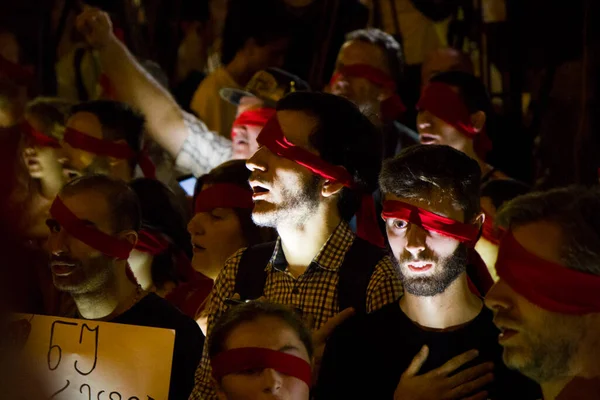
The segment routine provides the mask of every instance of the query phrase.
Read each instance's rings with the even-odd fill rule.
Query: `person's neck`
[[[250,69],[246,60],[239,52],[230,63],[225,66],[225,70],[230,76],[240,87],[244,87],[251,79],[255,72]]]
[[[321,206],[318,211],[302,224],[286,225],[277,227],[277,231],[281,239],[282,248],[288,264],[288,270],[292,275],[296,277],[302,274],[310,264],[341,221],[337,209],[333,210],[325,206]]]
[[[580,389],[586,385],[591,385],[596,386],[597,379],[600,379],[600,366],[597,360],[600,358],[600,340],[597,336],[597,325],[592,328],[588,327],[587,334],[582,337],[578,340],[578,350],[569,363],[569,371],[551,380],[540,383],[544,400],[554,400],[562,394],[561,398],[569,398],[569,393],[561,393],[572,380],[576,382]]]
[[[435,329],[446,329],[462,325],[471,321],[480,313],[483,306],[483,301],[469,290],[466,273],[462,273],[444,292],[434,296],[417,296],[407,292],[400,298],[400,307],[405,314],[414,322],[423,327]]]
[[[110,279],[105,286],[95,291],[86,293],[72,295],[77,307],[79,313],[84,319],[99,320],[109,320],[119,315],[128,309],[133,305],[138,293],[138,286],[134,283],[130,281],[125,272],[125,265],[121,268],[118,268],[119,272]]]
[[[487,173],[492,169],[492,167],[479,157],[475,151],[472,145],[465,148],[464,147],[463,152],[471,158],[475,160],[478,164],[480,168],[482,176],[483,176]]]

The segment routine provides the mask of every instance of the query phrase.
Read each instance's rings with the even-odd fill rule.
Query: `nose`
[[[281,374],[277,371],[271,368],[267,368],[262,371],[263,387],[263,393],[267,393],[274,394],[278,393],[281,388],[282,384],[282,378]]]
[[[491,288],[486,295],[485,300],[485,305],[491,310],[497,312],[497,311],[510,309],[512,306],[512,298],[515,293],[510,287],[504,280],[500,279]]]
[[[192,236],[202,235],[205,233],[204,224],[202,223],[203,219],[203,213],[199,212],[201,213],[196,213],[189,222],[187,226],[188,233]]]
[[[431,122],[429,117],[428,116],[426,111],[422,111],[418,113],[417,118],[417,126],[418,130],[420,133],[425,130],[426,130],[431,127]]]
[[[48,237],[47,242],[47,246],[50,253],[54,255],[58,255],[68,253],[68,243],[66,230],[62,229],[58,232],[51,231]]]
[[[267,172],[267,166],[264,157],[266,150],[264,147],[260,147],[246,162],[246,167],[252,172],[256,171]]]
[[[407,231],[406,243],[405,248],[414,258],[418,258],[420,253],[424,251],[426,247],[426,243],[427,231],[420,227],[413,224],[410,224]]]

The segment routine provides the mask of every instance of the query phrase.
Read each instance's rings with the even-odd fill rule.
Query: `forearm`
[[[180,108],[168,91],[159,84],[154,79],[137,61],[124,45],[114,37],[98,50],[103,71],[109,79],[119,100],[129,104],[142,112],[146,118],[147,126],[147,131],[151,137],[173,157],[177,156],[184,141],[189,134],[188,129],[184,122],[182,112]]]

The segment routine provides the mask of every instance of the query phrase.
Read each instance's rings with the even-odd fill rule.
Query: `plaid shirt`
[[[230,160],[232,155],[232,145],[231,141],[215,132],[210,131],[206,125],[200,120],[191,114],[182,111],[185,124],[188,129],[189,134],[176,157],[175,164],[178,168],[191,172],[194,176],[198,177],[207,173],[212,169],[226,161]]]
[[[302,275],[295,278],[287,272],[287,263],[278,238],[273,255],[266,267],[267,275],[263,294],[268,300],[287,305],[302,310],[303,317],[313,321],[311,328],[317,330],[329,319],[340,312],[337,291],[340,267],[355,238],[354,234],[344,221],[338,226]],[[402,293],[401,284],[396,270],[388,257],[383,257],[376,266],[367,288],[366,308],[368,312],[372,312],[398,299]],[[235,279],[244,248],[229,258],[215,283],[209,308],[208,329],[208,338],[216,320],[229,308],[224,301],[234,295]],[[189,399],[215,399],[216,395],[211,380],[211,371],[208,358],[208,346],[205,345],[201,362],[196,372],[196,385]]]

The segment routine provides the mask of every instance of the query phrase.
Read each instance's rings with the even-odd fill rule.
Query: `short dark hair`
[[[341,218],[347,221],[356,213],[361,203],[362,195],[366,193],[371,193],[377,188],[377,178],[381,166],[382,142],[380,130],[350,101],[342,97],[326,93],[308,92],[294,92],[281,99],[277,104],[277,111],[290,110],[304,112],[318,120],[317,126],[309,138],[310,144],[319,152],[322,159],[331,164],[344,167],[354,179],[355,188],[351,189],[344,187],[338,201],[338,210]]]
[[[369,28],[352,31],[346,35],[346,41],[361,41],[375,45],[381,48],[385,53],[389,69],[397,85],[399,86],[403,78],[404,64],[405,64],[402,46],[393,36],[377,28]]]
[[[125,103],[109,100],[95,100],[78,104],[71,108],[71,116],[79,112],[87,112],[95,115],[98,119],[102,126],[102,130],[103,138],[111,141],[124,140],[135,153],[140,152],[143,132],[144,132],[145,120],[143,115]],[[133,159],[130,164],[133,169],[137,163]]]
[[[287,11],[284,2],[277,0],[230,0],[223,30],[222,39],[221,61],[223,65],[229,64],[234,58],[238,51],[242,49],[249,39],[254,39],[258,45],[263,46],[281,39],[291,37],[294,24]]]
[[[403,150],[394,158],[385,161],[380,175],[379,182],[381,190],[384,194],[391,194],[404,198],[415,198],[432,202],[432,194],[436,191],[446,196],[450,196],[455,206],[463,210],[465,222],[470,221],[480,213],[480,168],[476,161],[472,159],[462,152],[445,145],[415,145]]]
[[[437,82],[446,84],[457,88],[459,95],[471,114],[482,110],[486,115],[492,112],[492,104],[487,90],[483,83],[475,75],[462,71],[444,71],[433,76],[429,82]]]
[[[42,127],[43,133],[61,141],[64,133],[65,124],[73,104],[71,101],[59,98],[45,97],[38,97],[26,104],[25,113],[35,117]]]
[[[250,176],[250,171],[246,166],[246,160],[231,160],[217,166],[207,174],[200,177],[196,182],[194,193],[194,202],[204,185],[209,184],[234,184],[250,191],[252,190],[248,180]],[[233,209],[240,222],[242,233],[248,246],[256,245],[262,243],[270,241],[275,239],[276,235],[274,229],[259,227],[253,221],[251,215],[253,209]]]
[[[146,228],[160,232],[169,239],[170,245],[164,252],[153,257],[151,269],[152,280],[158,288],[162,288],[165,283],[171,281],[177,283],[186,278],[179,274],[181,270],[177,268],[178,256],[183,252],[190,260],[192,256],[191,238],[186,228],[186,222],[184,216],[184,211],[178,202],[175,194],[164,184],[158,180],[146,178],[139,178],[128,183],[138,197],[140,204],[142,220],[141,229]]]
[[[588,188],[580,186],[572,186],[547,191],[530,193],[514,199],[501,208],[496,217],[496,223],[501,226],[509,228],[539,221],[544,221],[556,223],[562,231],[563,244],[560,250],[562,262],[566,267],[583,272],[600,275],[600,187]]]
[[[312,335],[299,316],[287,306],[265,301],[256,300],[244,303],[231,308],[217,320],[208,341],[208,354],[210,359],[214,358],[218,354],[226,350],[225,343],[233,330],[244,323],[254,321],[262,317],[270,317],[279,319],[287,324],[297,335],[306,348],[309,358],[312,359],[313,351]]]
[[[59,193],[63,196],[71,196],[84,191],[93,190],[104,195],[108,204],[112,219],[112,227],[115,233],[127,230],[139,231],[141,227],[141,210],[138,198],[135,193],[126,182],[104,175],[96,175],[81,176],[65,184]]]

